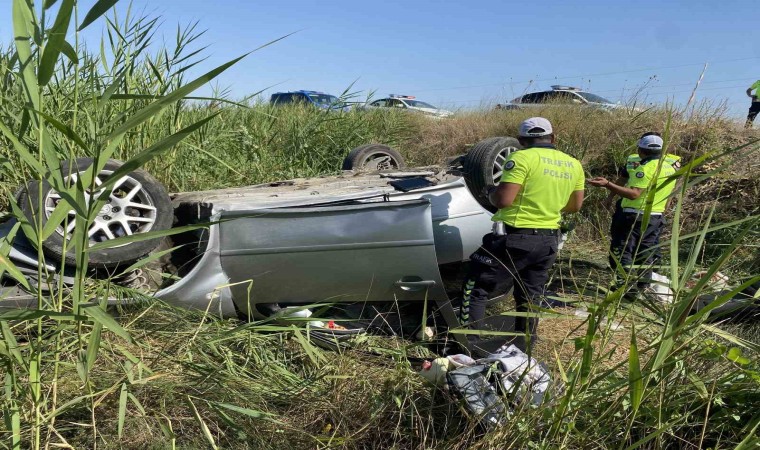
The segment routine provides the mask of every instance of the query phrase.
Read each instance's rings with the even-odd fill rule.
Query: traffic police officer
[[[745,128],[751,128],[754,120],[760,111],[760,80],[758,80],[748,88],[746,92],[747,96],[752,97],[752,102],[750,107],[748,113],[747,119],[745,124]],[[754,91],[754,94],[751,92]]]
[[[499,209],[492,219],[495,223],[493,232],[484,236],[482,245],[471,257],[470,272],[464,282],[460,321],[474,328],[481,328],[489,295],[510,280],[514,279],[514,295],[517,311],[528,312],[530,302],[537,302],[543,293],[544,286],[548,279],[548,271],[556,259],[561,212],[576,212],[580,210],[584,195],[584,172],[578,160],[556,149],[552,126],[546,118],[535,117],[521,122],[518,139],[524,149],[510,154],[503,167],[503,174],[499,184],[489,192],[489,201]],[[515,331],[535,335],[539,319],[518,317],[515,322]]]
[[[658,133],[648,132],[641,136],[637,144],[638,152],[628,157],[624,168],[620,170],[620,179],[616,184],[603,177],[596,177],[589,180],[590,185],[607,188],[612,196],[620,196],[612,220],[610,232],[611,236],[609,263],[615,273],[615,289],[622,283],[617,269],[619,265],[628,275],[634,266],[644,267],[637,279],[637,283],[641,289],[649,284],[652,266],[660,259],[659,239],[664,223],[663,214],[667,206],[668,200],[676,184],[672,176],[680,167],[680,157],[669,153],[662,158],[663,141]],[[650,217],[646,228],[642,230],[643,216],[650,190],[655,190]]]

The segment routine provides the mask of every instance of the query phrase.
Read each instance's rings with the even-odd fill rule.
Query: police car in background
[[[388,98],[379,99],[369,103],[369,107],[376,108],[396,108],[420,113],[429,116],[439,118],[444,118],[452,116],[454,113],[450,111],[438,108],[428,103],[418,100],[413,96],[391,94]]]
[[[351,108],[336,96],[322,92],[307,90],[297,90],[299,91],[273,93],[270,99],[270,104],[280,106],[290,104],[295,104],[299,103],[312,105],[321,109],[325,109],[335,111],[346,111]]]
[[[583,106],[597,108],[604,110],[610,110],[620,108],[620,104],[611,102],[611,101],[600,96],[584,91],[579,88],[559,85],[553,85],[551,90],[529,93],[516,98],[506,105],[503,109],[521,109],[535,107],[558,106]]]

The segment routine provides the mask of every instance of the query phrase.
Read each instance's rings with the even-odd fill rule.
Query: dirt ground
[[[557,261],[550,274],[547,296],[557,303],[549,309],[557,316],[543,318],[539,320],[538,339],[534,348],[534,356],[551,367],[556,367],[558,363],[557,358],[564,365],[571,361],[578,353],[576,349],[576,339],[585,336],[587,329],[587,305],[600,302],[605,296],[605,290],[609,286],[611,279],[606,260],[607,248],[600,243],[583,243],[570,241],[561,252]],[[621,313],[615,318],[603,320],[600,325],[602,332],[604,344],[594,341],[597,353],[604,355],[608,365],[613,366],[627,359],[630,342],[630,319],[625,317]],[[514,300],[510,297],[496,304],[489,306],[488,313],[492,315],[514,311]]]

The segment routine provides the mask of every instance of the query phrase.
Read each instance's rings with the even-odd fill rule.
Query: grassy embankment
[[[483,436],[444,392],[426,385],[410,368],[404,356],[422,351],[412,343],[390,338],[364,337],[350,351],[326,352],[309,343],[305,329],[219,319],[153,302],[105,311],[101,300],[115,292],[111,284],[87,280],[86,254],[82,252],[72,291],[38,292],[38,312],[9,311],[0,316],[0,356],[3,383],[1,445],[20,448],[70,445],[77,448],[337,448],[627,448],[724,448],[751,444],[758,427],[760,400],[757,327],[715,327],[681,314],[705,286],[686,288],[687,280],[699,266],[745,278],[758,273],[757,238],[757,179],[750,176],[740,159],[723,154],[750,140],[713,108],[692,113],[658,109],[642,113],[542,112],[556,124],[560,147],[582,159],[589,174],[612,174],[643,130],[666,130],[671,150],[691,161],[707,156],[692,172],[716,171],[703,179],[694,174],[677,196],[667,254],[678,260],[669,274],[679,295],[673,307],[628,304],[601,289],[606,271],[592,267],[603,258],[607,213],[599,207],[601,193],[592,191],[586,208],[579,216],[581,227],[555,274],[564,284],[587,288],[579,298],[592,313],[585,319],[565,313],[542,320],[542,331],[547,337],[536,354],[566,386],[546,406],[518,409],[505,427]],[[392,112],[324,114],[305,109],[272,109],[265,105],[236,106],[227,103],[181,100],[197,82],[185,79],[183,67],[195,62],[189,51],[196,35],[192,27],[180,34],[175,48],[153,54],[144,49],[156,23],[146,19],[117,21],[109,28],[113,46],[106,61],[82,51],[76,60],[57,37],[72,18],[65,13],[75,2],[64,0],[47,12],[48,27],[33,28],[46,17],[39,9],[34,17],[23,1],[14,2],[16,47],[0,55],[4,203],[24,179],[56,180],[50,170],[59,160],[84,155],[136,160],[173,190],[208,189],[335,172],[349,149],[368,142],[389,143],[403,152],[411,164],[437,163],[487,136],[512,134],[524,113],[478,111],[440,122]],[[93,210],[79,197],[79,230],[93,218]],[[188,127],[197,129],[178,143],[163,139]],[[32,241],[43,239],[42,228],[30,223]],[[13,266],[2,257],[2,271],[13,276]],[[622,330],[613,331],[609,317],[622,321]],[[213,73],[196,80],[199,85],[213,78]],[[71,245],[86,241],[80,231]],[[725,330],[740,331],[747,341]]]

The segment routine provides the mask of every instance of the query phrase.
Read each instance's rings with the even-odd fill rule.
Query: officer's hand
[[[498,187],[499,186],[495,186],[491,185],[492,186],[485,186],[481,191],[481,196],[486,197],[484,198],[489,198],[491,193],[493,193]]]
[[[602,187],[606,186],[610,183],[609,182],[606,178],[602,177],[595,177],[588,180],[588,183],[593,186],[598,187]]]

